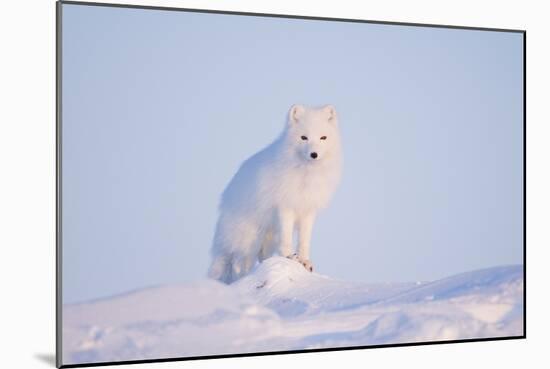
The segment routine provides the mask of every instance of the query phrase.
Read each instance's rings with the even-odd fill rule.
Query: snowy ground
[[[189,284],[150,288],[88,303],[63,306],[63,363],[67,364],[242,353],[349,346],[523,335],[523,266],[505,266],[465,273],[430,283],[372,284],[341,281],[306,271],[300,264],[285,258],[273,257],[261,264],[248,276],[229,286],[208,279]]]

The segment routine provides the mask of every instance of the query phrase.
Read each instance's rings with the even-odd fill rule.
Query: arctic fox
[[[229,284],[248,273],[257,261],[261,262],[275,253],[302,263],[311,272],[313,267],[309,258],[311,233],[317,212],[327,205],[339,182],[341,167],[341,147],[337,116],[334,106],[328,105],[317,109],[294,104],[289,111],[287,122],[282,133],[274,142],[245,161],[239,169],[223,192],[219,209],[220,213],[212,246],[212,261],[209,271],[209,277]],[[298,253],[293,253],[293,242],[295,230],[298,238]]]

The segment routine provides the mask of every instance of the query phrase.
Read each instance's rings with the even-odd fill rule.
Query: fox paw
[[[302,259],[295,253],[288,256],[286,257],[292,260],[296,261],[304,266],[305,269],[311,272],[313,271],[313,266],[311,262],[312,261]]]
[[[310,272],[313,272],[313,265],[310,260],[300,260],[301,264]]]

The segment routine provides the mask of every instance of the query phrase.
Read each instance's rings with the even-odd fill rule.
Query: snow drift
[[[272,257],[256,267],[249,275],[229,286],[210,280],[181,285],[150,288],[106,299],[63,306],[63,363],[68,364],[259,352],[331,347],[365,346],[365,345],[523,335],[523,266],[504,266],[465,273],[433,282],[389,284],[371,284],[341,281],[307,271],[297,262],[279,257]]]

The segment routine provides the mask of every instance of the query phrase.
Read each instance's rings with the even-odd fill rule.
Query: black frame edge
[[[283,351],[263,352],[232,354],[210,355],[204,356],[184,357],[135,360],[90,363],[80,364],[69,364],[61,366],[60,368],[74,368],[125,365],[188,361],[233,358],[250,357],[280,355],[295,354],[310,354],[322,352],[349,351],[353,350],[376,349],[383,348],[406,347],[456,344],[495,341],[520,340],[526,338],[524,334],[520,336],[513,336],[482,338],[476,338],[455,340],[418,342],[408,343],[386,344],[363,346],[341,347]]]
[[[422,23],[414,23],[394,21],[383,21],[347,18],[337,18],[317,16],[293,15],[289,14],[271,13],[248,12],[236,11],[207,9],[191,8],[184,8],[163,6],[141,5],[134,5],[123,3],[114,3],[88,2],[72,0],[59,0],[62,4],[121,8],[149,10],[174,11],[201,13],[228,15],[254,16],[258,17],[279,18],[329,21],[359,23],[367,23],[383,25],[406,26],[455,29],[500,32],[523,33],[526,30],[516,29],[511,29],[484,27],[465,26]]]
[[[56,247],[56,314],[55,322],[56,326],[56,365],[58,368],[62,366],[62,271],[62,220],[61,216],[62,210],[62,179],[61,175],[62,141],[62,62],[62,1],[57,1],[55,5],[56,13],[56,75],[56,86],[55,90],[56,98],[56,106],[55,110],[56,118],[56,233],[55,237]]]
[[[527,328],[527,269],[526,265],[527,261],[526,253],[527,237],[527,101],[526,97],[527,91],[527,52],[526,37],[527,31],[523,31],[523,36],[523,288],[524,307],[523,310],[523,337],[526,338]]]

